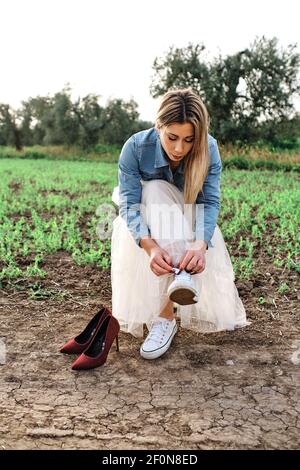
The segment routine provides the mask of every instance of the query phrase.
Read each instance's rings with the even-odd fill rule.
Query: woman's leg
[[[184,200],[182,192],[175,186],[163,180],[152,180],[143,183],[141,212],[143,217],[151,232],[151,236],[161,248],[165,249],[171,257],[174,266],[178,266],[180,260],[187,248],[189,243],[195,238],[192,230],[193,222],[189,216],[192,216],[191,212],[184,214]]]
[[[166,305],[161,311],[159,315],[160,317],[165,318],[169,320],[173,320],[175,318],[174,309],[174,303],[170,301],[166,304]]]
[[[184,201],[182,193],[174,185],[162,180],[151,180],[153,181],[143,183],[142,202],[142,215],[150,230],[152,238],[156,241],[161,248],[165,249],[172,258],[173,266],[178,266],[180,260],[187,248],[187,243],[193,238],[192,229],[192,221],[188,221],[184,214]],[[171,320],[175,318],[174,311],[174,303],[164,296],[161,310],[159,316]],[[165,290],[172,281],[174,276],[167,275],[169,282],[164,284]]]

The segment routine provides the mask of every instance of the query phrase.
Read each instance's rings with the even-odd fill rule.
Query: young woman
[[[119,161],[119,187],[114,189],[113,200],[119,207],[119,216],[114,220],[112,239],[112,311],[120,324],[121,330],[142,338],[144,323],[150,332],[139,350],[143,358],[155,359],[167,351],[177,330],[173,304],[177,304],[177,314],[182,327],[201,332],[209,332],[233,329],[247,324],[245,311],[235,286],[232,265],[217,220],[220,204],[220,177],[222,167],[216,140],[208,133],[209,119],[207,111],[199,96],[189,89],[170,90],[163,96],[157,115],[155,127],[135,134],[124,144]]]

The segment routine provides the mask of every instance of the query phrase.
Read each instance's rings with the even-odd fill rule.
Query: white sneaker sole
[[[198,302],[198,295],[196,290],[190,288],[180,287],[175,287],[168,292],[169,298],[172,301],[179,304],[180,305],[187,305],[194,304]]]
[[[151,359],[149,360],[155,359],[161,356],[168,350],[175,335],[177,331],[177,325],[175,325],[171,334],[166,343],[160,347],[155,350],[151,351],[144,351],[143,348],[143,343],[141,346],[140,351],[140,355],[145,359]]]

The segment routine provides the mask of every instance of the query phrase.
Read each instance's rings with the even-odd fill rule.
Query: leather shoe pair
[[[116,339],[117,351],[119,350],[118,341],[118,335],[120,328],[118,321],[112,314],[111,310],[106,307],[102,307],[95,315],[81,333],[73,339],[69,340],[60,350],[60,352],[68,354],[80,354],[79,358],[73,363],[72,368],[76,370],[83,369],[90,369],[100,366],[106,362],[107,356],[114,340]]]
[[[103,319],[107,315],[112,315],[112,311],[105,306],[98,311],[90,321],[82,332],[77,336],[73,339],[70,339],[60,350],[61,353],[70,354],[81,354],[90,344],[99,325]]]

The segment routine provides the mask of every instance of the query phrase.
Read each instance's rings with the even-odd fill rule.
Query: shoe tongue
[[[155,325],[157,323],[163,323],[170,322],[173,320],[166,319],[168,318],[160,317],[155,321]]]
[[[188,277],[190,277],[190,273],[185,272],[187,271],[183,271],[177,276],[182,277],[190,278]]]

